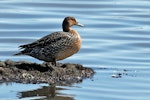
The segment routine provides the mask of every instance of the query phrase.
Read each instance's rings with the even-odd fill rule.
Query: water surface
[[[22,60],[30,61],[38,63],[43,63],[38,60],[31,57],[25,56],[11,56],[19,51],[18,46],[24,44],[32,42],[46,35],[56,31],[61,31],[61,24],[64,17],[69,16],[74,16],[79,22],[84,24],[86,27],[72,27],[79,32],[83,40],[82,48],[79,52],[71,57],[66,59],[60,62],[66,62],[79,63],[85,66],[93,68],[96,73],[92,79],[87,79],[80,83],[78,83],[68,86],[56,86],[54,89],[57,91],[53,91],[55,95],[51,95],[52,90],[51,89],[52,87],[46,84],[39,84],[35,85],[31,84],[20,84],[14,83],[4,84],[6,83],[0,85],[0,100],[13,100],[19,99],[23,100],[34,99],[52,99],[56,98],[68,100],[102,100],[149,100],[150,96],[150,78],[149,80],[150,72],[150,26],[150,1],[148,0],[88,0],[75,0],[77,1],[63,0],[63,2],[60,0],[51,1],[53,0],[27,0],[23,1],[19,0],[0,0],[0,60],[4,60],[9,59],[17,61]],[[120,78],[112,78],[112,75],[118,75],[118,73],[122,74]],[[50,91],[45,92],[44,88],[45,89]],[[34,92],[41,90],[43,92]]]

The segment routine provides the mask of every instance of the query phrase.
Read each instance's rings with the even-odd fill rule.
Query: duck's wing
[[[22,49],[27,48],[41,47],[41,48],[46,46],[49,45],[56,43],[57,41],[64,40],[70,37],[66,32],[55,32],[50,34],[46,36],[45,36],[42,38],[32,43],[27,44],[18,46]]]

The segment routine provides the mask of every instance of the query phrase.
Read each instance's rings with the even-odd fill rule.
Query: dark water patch
[[[8,24],[4,23],[6,24],[2,24],[2,27],[1,25],[0,29],[7,29],[5,28],[10,29],[17,29],[15,28],[20,29],[35,29],[33,28],[37,29],[35,28],[40,29],[38,28],[45,29],[49,29],[49,27],[54,28],[55,28],[55,24],[56,26],[55,22],[52,26],[52,24],[48,24],[48,23],[44,25],[42,24],[35,24],[37,25],[33,24],[28,23],[30,24],[22,24],[24,23],[16,24],[9,24],[11,23]]]
[[[0,39],[1,43],[3,43],[3,40],[5,44],[6,42],[4,41],[7,41],[15,39],[21,39],[21,38],[25,41],[27,41],[23,39],[29,39],[30,41],[29,36],[31,39],[34,38],[41,37],[45,35],[50,34],[50,31],[46,30],[41,30],[43,31],[37,30],[33,30],[35,31],[31,30],[25,29],[27,30],[14,30],[0,31],[1,36]],[[26,38],[27,37],[29,38]]]
[[[142,37],[148,38],[149,32],[148,30],[147,31],[143,29],[140,30],[123,30],[123,31],[122,30],[119,30],[117,33],[119,33],[120,35],[123,35],[124,34],[124,35],[135,35],[135,36],[138,36],[138,35]],[[122,33],[123,33],[123,34]]]
[[[30,38],[32,39],[27,38],[29,39],[25,38],[13,38],[15,39],[11,38],[0,38],[0,42],[4,44],[5,43],[12,43],[10,44],[15,43],[19,43],[17,42],[24,43],[30,43],[34,41],[35,39]]]
[[[149,14],[129,14],[127,15],[123,15],[125,16],[132,17],[136,18],[134,17],[139,18],[147,18],[147,20],[150,16]]]
[[[142,48],[147,49],[145,48],[149,49],[150,47],[150,43],[148,43],[136,42],[137,43],[132,43],[128,44],[128,45],[140,48]]]
[[[16,52],[12,50],[12,49],[10,50],[6,50],[8,51],[3,50],[1,51],[0,49],[0,58],[2,58],[2,56],[9,56],[14,54]]]
[[[57,7],[57,9],[63,7],[63,9],[66,8],[84,8],[82,9],[89,8],[93,8],[91,9],[96,8],[105,8],[112,7],[112,5],[110,4],[104,4],[100,5],[102,4],[98,4],[94,3],[96,4],[91,4],[83,2],[82,4],[82,2],[80,3],[75,2],[77,3],[66,2],[68,3],[62,3],[64,2],[60,3],[61,2],[56,3],[52,2],[48,3],[47,1],[47,3],[41,2],[37,3],[39,2],[27,2],[29,3],[25,2],[23,3],[13,4],[13,6],[26,7],[26,6],[29,7],[39,7],[44,8],[42,7],[46,8],[44,7],[48,8],[48,7],[52,8],[50,7],[54,8]]]
[[[10,13],[3,12],[2,14],[2,11],[0,17],[3,18],[7,18],[8,19],[12,18],[16,19],[20,18],[18,19],[25,19],[23,18],[28,19],[32,18],[30,17],[34,18],[47,17],[49,17],[49,15],[39,14],[33,14],[32,12],[28,14],[29,13],[17,13],[17,11],[14,13],[8,12]]]
[[[99,24],[91,24],[85,27],[89,28],[88,27],[101,28],[107,28],[107,29],[111,28],[115,29],[113,28],[120,28],[125,27],[123,28],[131,27],[131,26],[123,24],[111,23],[103,23]]]

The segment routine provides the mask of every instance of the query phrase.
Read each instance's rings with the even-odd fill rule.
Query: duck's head
[[[62,24],[63,31],[68,32],[69,32],[71,26],[75,25],[79,26],[83,26],[85,25],[79,23],[79,21],[78,23],[74,17],[69,16],[65,18]]]

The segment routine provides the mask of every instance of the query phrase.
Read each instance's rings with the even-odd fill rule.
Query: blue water
[[[18,46],[24,44],[32,42],[46,35],[56,31],[62,31],[61,26],[63,18],[67,16],[73,16],[81,23],[85,25],[85,27],[72,27],[80,33],[83,42],[81,50],[76,54],[71,57],[59,62],[64,62],[79,63],[85,66],[93,68],[96,73],[92,79],[87,79],[80,83],[76,83],[72,85],[68,86],[56,86],[55,97],[47,96],[50,92],[46,92],[45,94],[33,92],[39,89],[52,88],[46,84],[24,84],[10,83],[8,84],[4,83],[0,85],[0,100],[14,100],[19,99],[23,100],[36,99],[54,99],[77,100],[149,100],[150,96],[150,78],[149,80],[150,72],[150,1],[148,0],[89,0],[77,0],[73,1],[67,0],[54,0],[56,1],[48,0],[27,0],[23,1],[19,0],[0,0],[0,60],[4,60],[9,59],[17,61],[22,60],[30,61],[38,63],[43,63],[38,60],[31,57],[25,56],[11,56],[19,51]],[[32,91],[34,95],[23,96],[24,92],[28,94]],[[116,77],[120,73],[122,77],[116,78]]]

